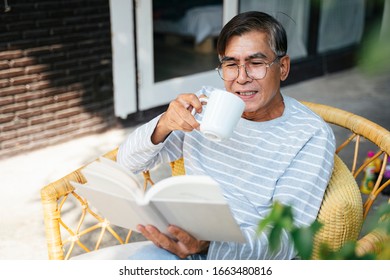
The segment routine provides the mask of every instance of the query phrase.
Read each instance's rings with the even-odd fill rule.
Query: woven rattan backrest
[[[369,195],[361,194],[363,206],[363,224],[369,217],[370,210],[377,201],[383,191],[386,187],[390,188],[390,179],[383,180],[387,159],[390,153],[390,132],[386,129],[362,117],[349,112],[325,105],[306,102],[302,102],[312,110],[322,117],[327,123],[331,124],[336,136],[336,140],[338,140],[336,153],[346,162],[351,173],[359,185],[363,179],[365,167],[371,162],[379,158],[382,162],[381,166],[372,190]],[[390,243],[390,237],[381,229],[365,232],[364,227],[359,234],[357,242],[356,252],[359,256],[368,253],[381,253],[383,249],[383,244]],[[329,230],[329,232],[320,232],[322,240],[332,240],[331,248],[336,250],[342,246],[351,236],[355,236],[351,240],[356,240],[354,221],[359,221],[358,217],[348,216],[348,213],[340,213],[340,219],[352,219],[345,221],[345,225],[337,229],[345,232],[345,236],[341,237],[342,234],[336,232],[336,229]],[[330,199],[325,196],[320,211],[318,219],[322,219],[321,212],[328,200],[336,200],[341,197],[337,194],[338,198],[334,196]],[[375,155],[369,160],[367,160],[367,150],[375,151]],[[325,227],[333,227],[336,223],[330,219]],[[343,242],[338,243],[334,236],[338,234]],[[330,211],[334,211],[329,206],[326,210],[328,216]],[[390,200],[386,199],[387,203],[390,203]],[[319,250],[315,250],[316,255]],[[342,210],[348,209],[348,206]]]
[[[371,194],[365,197],[364,206],[364,218],[368,215],[371,207],[383,189],[390,185],[390,180],[382,181],[387,160],[390,154],[390,132],[386,129],[362,117],[346,111],[325,105],[306,102],[302,102],[312,110],[322,117],[325,121],[329,123],[345,129],[344,132],[349,132],[344,142],[339,142],[336,152],[340,157],[344,159],[343,152],[353,159],[349,163],[349,167],[353,176],[357,179],[362,177],[364,169],[368,164],[378,158],[382,159],[382,164]],[[376,152],[374,157],[367,161],[366,158],[368,148]]]

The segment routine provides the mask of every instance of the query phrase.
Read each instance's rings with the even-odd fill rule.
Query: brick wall
[[[0,6],[0,158],[64,141],[83,135],[104,131],[117,123],[113,109],[112,67],[109,4],[109,0],[64,0],[60,1],[44,0],[23,0],[13,1],[7,0],[12,10],[5,12],[2,0]]]

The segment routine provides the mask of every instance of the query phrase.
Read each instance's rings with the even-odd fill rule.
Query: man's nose
[[[242,83],[253,80],[249,77],[246,67],[246,65],[245,64],[241,64],[243,65],[238,65],[238,74],[237,81],[238,83]]]

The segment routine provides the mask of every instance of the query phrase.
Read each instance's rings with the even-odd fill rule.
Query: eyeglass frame
[[[261,78],[256,79],[249,75],[247,70],[246,65],[248,62],[245,63],[240,65],[238,64],[236,64],[237,68],[237,77],[231,80],[225,80],[220,72],[220,69],[222,72],[222,66],[223,62],[220,63],[218,67],[213,70],[215,70],[219,73],[218,74],[222,80],[227,81],[233,81],[237,79],[239,77],[240,73],[240,67],[244,67],[245,72],[248,77],[253,80],[261,80],[265,78],[268,70],[267,69],[271,67],[277,60],[279,60],[285,56],[286,55],[281,55],[283,56],[276,56],[276,57],[272,62],[268,63],[263,62],[266,68],[266,70],[264,76]]]

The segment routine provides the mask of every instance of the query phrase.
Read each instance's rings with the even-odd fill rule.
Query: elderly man
[[[219,182],[235,218],[246,238],[246,244],[227,242],[210,242],[206,240],[197,240],[184,230],[172,225],[167,229],[175,238],[171,239],[152,225],[139,225],[138,230],[150,241],[143,249],[136,252],[129,252],[129,258],[138,259],[178,259],[182,258],[195,259],[292,259],[296,254],[292,243],[287,234],[283,234],[280,249],[276,251],[270,251],[267,236],[256,232],[259,221],[268,214],[272,205],[276,201],[292,206],[297,226],[307,226],[315,220],[332,171],[335,146],[333,133],[323,120],[296,100],[281,93],[280,83],[288,77],[290,66],[290,59],[287,53],[287,39],[285,31],[281,24],[269,15],[261,12],[246,12],[236,16],[224,26],[218,38],[217,49],[220,60],[218,71],[227,91],[240,97],[245,103],[245,109],[231,139],[221,142],[214,142],[207,139],[199,132],[199,122],[191,113],[192,108],[197,111],[196,117],[202,116],[202,105],[198,97],[209,94],[207,86],[195,94],[182,94],[170,103],[167,111],[139,128],[129,136],[120,147],[117,160],[122,165],[134,172],[149,169],[162,162],[169,162],[184,157],[186,174],[207,175]]]

